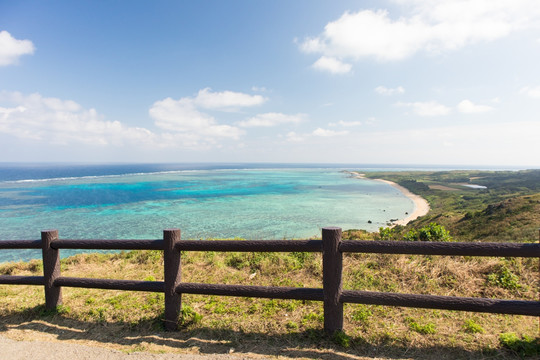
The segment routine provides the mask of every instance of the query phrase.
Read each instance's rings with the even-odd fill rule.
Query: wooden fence
[[[0,284],[41,285],[45,287],[45,307],[51,311],[62,304],[62,287],[74,287],[159,292],[164,292],[165,307],[164,322],[167,330],[176,330],[181,306],[181,294],[196,294],[323,301],[324,311],[324,330],[331,333],[343,329],[343,303],[354,303],[467,311],[536,316],[540,316],[540,301],[532,301],[426,295],[350,290],[342,290],[342,253],[365,253],[509,257],[540,257],[540,244],[506,243],[411,242],[341,240],[341,228],[322,228],[322,240],[235,240],[211,241],[195,240],[181,241],[179,229],[164,230],[163,240],[81,240],[59,239],[57,230],[41,231],[41,240],[0,240],[0,249],[42,249],[43,263],[43,276],[26,276],[0,275]],[[272,287],[192,283],[181,282],[181,251],[289,252],[323,252],[323,288]],[[148,281],[78,278],[60,276],[59,249],[164,250],[164,281]]]

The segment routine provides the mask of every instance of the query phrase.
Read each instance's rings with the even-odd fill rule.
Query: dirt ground
[[[13,340],[0,335],[0,359],[13,360],[47,360],[52,359],[61,360],[65,359],[68,360],[76,359],[81,360],[90,359],[113,360],[145,360],[149,359],[162,360],[206,360],[210,359],[223,360],[260,359],[270,358],[255,355],[241,354],[225,354],[205,355],[183,354],[154,354],[141,352],[127,353],[115,350],[70,343],[60,342],[30,341],[23,340],[21,341]]]

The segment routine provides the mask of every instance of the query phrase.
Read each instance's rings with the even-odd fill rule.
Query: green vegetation
[[[512,332],[510,333],[504,333],[500,335],[500,341],[501,345],[511,350],[518,355],[522,357],[529,356],[536,356],[540,355],[540,342],[538,338],[535,339],[526,335],[521,338]]]
[[[485,358],[486,351],[501,359],[514,357],[516,353],[528,355],[537,335],[537,319],[532,317],[478,314],[463,312],[348,304],[344,308],[344,331],[329,337],[323,333],[323,303],[310,301],[244,298],[196,295],[183,295],[179,322],[181,329],[176,332],[165,332],[162,326],[164,299],[163,293],[153,293],[75,288],[63,288],[64,305],[53,312],[43,310],[44,296],[42,287],[2,285],[0,289],[0,330],[7,336],[23,339],[56,336],[79,342],[98,343],[125,351],[184,352],[224,353],[234,348],[236,352],[246,351],[269,355],[333,358],[343,351],[357,356],[396,357],[433,358]],[[538,261],[534,259],[512,259],[370,254],[347,254],[344,258],[344,289],[349,289],[444,295],[536,300],[538,295],[537,270]],[[244,253],[213,253],[211,262],[205,252],[188,252],[183,254],[182,276],[184,281],[197,282],[276,286],[321,287],[321,253],[264,253],[260,258]],[[127,279],[163,280],[161,258],[157,258],[154,252],[134,251],[108,255],[82,254],[61,261],[62,274],[66,276]],[[39,275],[41,271],[34,262],[0,265],[0,274]],[[501,335],[509,332],[520,334],[516,341]],[[144,257],[152,260],[140,262]]]
[[[420,324],[413,319],[411,318],[405,318],[406,322],[411,330],[415,331],[421,334],[435,334],[436,332],[434,323],[429,322],[424,324]]]
[[[445,229],[442,225],[433,222],[418,229],[413,228],[403,234],[402,227],[398,228],[394,227],[390,228],[380,228],[379,230],[378,237],[375,233],[375,238],[382,240],[394,240],[417,241],[452,241],[449,231]]]
[[[160,293],[131,292],[76,288],[63,288],[64,305],[53,311],[45,311],[43,287],[0,285],[0,330],[3,335],[18,339],[56,338],[111,347],[127,352],[139,351],[218,354],[234,351],[282,357],[335,359],[365,356],[376,357],[428,359],[469,359],[534,357],[539,355],[538,318],[531,317],[353,304],[344,304],[344,330],[329,336],[323,332],[323,303],[310,301],[243,298],[183,294],[178,332],[166,332],[163,328],[164,295]],[[432,212],[406,226],[382,229],[377,233],[356,230],[344,231],[344,238],[422,241],[535,241],[538,235],[540,194],[538,190],[540,171],[502,173],[474,172],[373,174],[397,182],[430,200]],[[343,289],[456,296],[538,300],[538,259],[370,254],[345,254],[343,264]],[[182,252],[182,280],[188,282],[321,288],[322,280],[322,259],[320,253],[248,253]],[[62,276],[163,281],[162,253],[158,251],[132,251],[113,254],[82,254],[61,260]],[[40,262],[0,264],[0,274],[21,275],[41,275],[42,269]],[[488,186],[487,190],[469,189],[458,184],[467,182]],[[504,181],[509,187],[498,186],[497,181]]]
[[[466,320],[464,325],[464,329],[466,332],[474,334],[479,333],[483,333],[486,331],[480,325],[473,320],[471,319],[467,319],[469,320]]]
[[[525,170],[523,171],[456,171],[434,172],[382,172],[365,174],[370,178],[378,178],[393,181],[428,200],[431,209],[429,214],[414,221],[404,227],[396,226],[394,238],[403,238],[409,231],[418,229],[433,223],[443,226],[456,241],[488,241],[503,242],[514,241],[523,242],[538,241],[538,230],[540,226],[540,170]],[[486,186],[482,189],[465,187],[465,185],[475,185]]]

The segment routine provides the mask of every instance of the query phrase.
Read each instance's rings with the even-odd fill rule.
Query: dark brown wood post
[[[343,329],[343,305],[340,301],[342,290],[342,254],[339,250],[339,245],[341,241],[342,229],[337,227],[322,228],[323,258],[323,283],[324,305],[324,330],[328,333],[332,334]]]
[[[62,305],[62,298],[61,287],[54,286],[54,282],[60,275],[60,267],[59,250],[51,248],[51,244],[58,239],[58,230],[47,230],[41,232],[42,248],[43,266],[45,293],[45,306],[47,310],[55,310],[57,306]]]
[[[181,240],[181,233],[180,229],[168,229],[164,231],[164,267],[165,299],[165,304],[164,325],[167,330],[177,330],[178,318],[180,313],[181,303],[181,294],[176,293],[175,290],[176,286],[180,284],[181,278],[181,270],[180,251],[175,249],[175,244]]]

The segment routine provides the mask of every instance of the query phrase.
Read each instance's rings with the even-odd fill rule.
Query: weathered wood
[[[183,251],[222,251],[226,252],[230,251],[243,252],[322,252],[322,240],[219,240],[215,241],[201,240],[191,240],[187,241],[183,240],[176,244],[177,249]]]
[[[68,277],[60,277],[55,280],[54,284],[57,286],[71,287],[86,288],[92,288],[114,290],[143,291],[152,292],[164,292],[164,281],[150,281],[128,280],[101,279]]]
[[[324,303],[324,330],[329,333],[333,333],[343,329],[343,304],[340,300],[342,289],[342,254],[339,250],[342,232],[341,228],[332,227],[322,228],[323,258],[323,281]]]
[[[425,295],[362,291],[356,291],[346,290],[342,292],[341,301],[345,303],[354,303],[408,307],[453,310],[521,315],[540,316],[540,301],[507,300],[480,298]]]
[[[0,249],[40,249],[42,248],[42,244],[41,240],[0,240]]]
[[[181,231],[178,229],[171,229],[167,230],[164,230],[164,267],[165,299],[164,321],[166,330],[176,330],[178,323],[178,317],[180,313],[181,305],[181,294],[176,292],[175,290],[181,280],[181,264],[180,251],[176,249],[176,244],[181,240]]]
[[[62,305],[62,298],[61,287],[55,285],[54,282],[60,275],[60,264],[59,251],[51,247],[51,244],[58,239],[58,231],[56,230],[41,231],[42,252],[43,258],[44,286],[45,290],[45,298],[46,302],[45,306],[47,310],[55,310],[57,306]]]
[[[114,250],[163,250],[164,242],[163,240],[134,240],[130,239],[122,240],[106,240],[84,239],[80,240],[72,239],[59,239],[54,242],[53,248],[58,249],[64,248],[65,249],[98,249],[105,250],[109,249]]]
[[[176,292],[181,293],[228,296],[266,298],[287,299],[323,301],[323,290],[315,288],[278,287],[250,286],[240,285],[207,284],[201,283],[180,283],[176,288]]]
[[[397,254],[441,255],[458,256],[482,256],[505,257],[540,257],[540,244],[530,243],[480,243],[448,242],[420,242],[398,241],[368,241],[346,240],[341,242],[340,249],[341,252],[374,253]]]
[[[27,276],[5,275],[0,275],[0,284],[21,285],[44,285],[44,277],[42,276]]]

